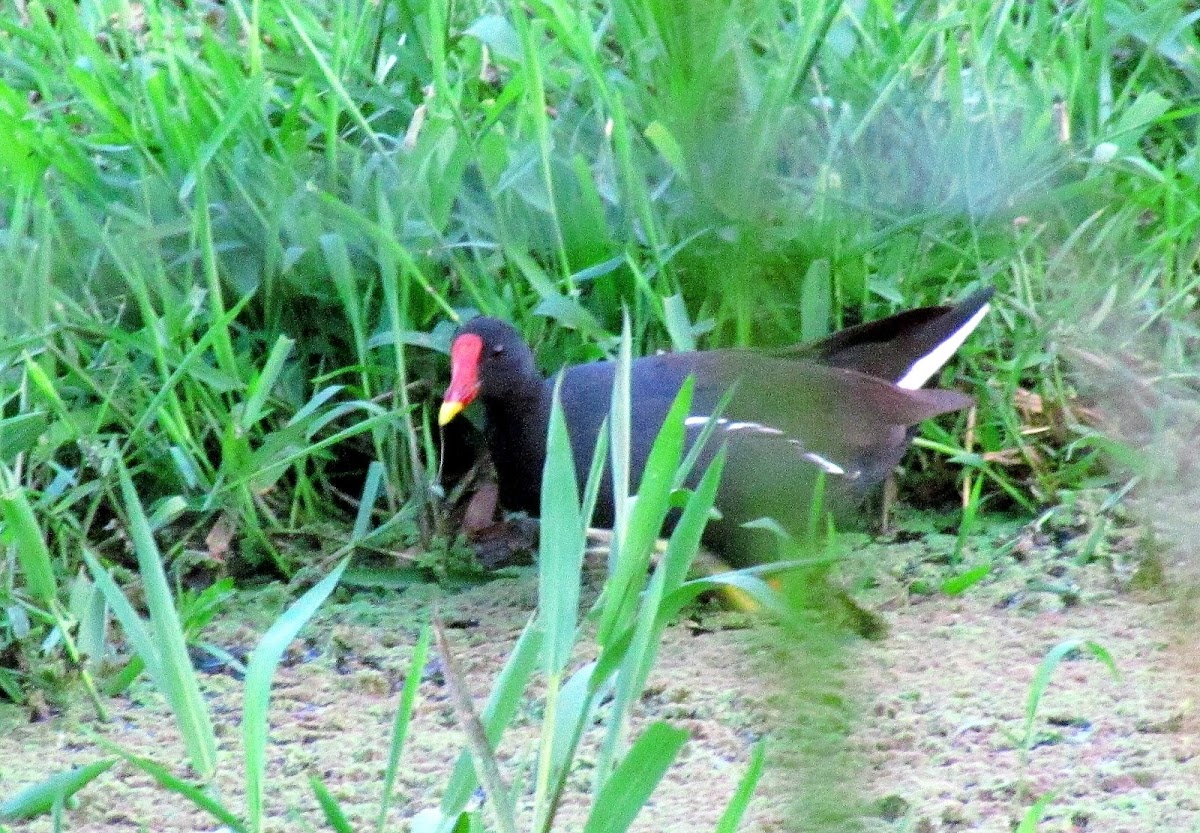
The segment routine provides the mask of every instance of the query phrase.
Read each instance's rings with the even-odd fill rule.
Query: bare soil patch
[[[914,579],[948,543],[927,539],[862,551],[860,562],[874,564],[861,599],[886,617],[891,634],[880,642],[849,641],[844,655],[859,716],[847,741],[858,762],[857,793],[876,808],[865,829],[883,831],[1009,831],[1037,796],[1055,794],[1040,831],[1200,832],[1200,722],[1196,713],[1197,639],[1163,595],[1129,592],[1108,562],[1079,566],[1049,543],[971,558],[992,558],[991,575],[959,596],[910,594]],[[340,591],[294,646],[273,690],[269,798],[272,831],[322,826],[307,778],[319,774],[339,799],[357,830],[373,825],[392,719],[417,631],[433,597],[440,595],[458,659],[477,701],[481,703],[535,605],[535,578],[529,570],[452,596],[421,586],[399,593]],[[770,624],[704,606],[670,628],[637,719],[670,721],[692,733],[680,760],[635,826],[638,831],[711,831],[745,767],[752,745],[763,737],[781,742],[785,709],[788,669],[769,667]],[[161,698],[143,682],[112,703],[112,723],[96,724],[82,704],[48,721],[32,723],[14,708],[0,716],[0,794],[8,795],[54,772],[105,756],[89,737],[97,733],[135,752],[181,768],[183,748]],[[203,831],[219,825],[121,763],[80,794],[67,816],[72,831]],[[394,830],[437,800],[463,743],[435,660],[424,671],[420,703],[406,748],[392,818]],[[240,734],[241,682],[226,673],[204,675],[202,686],[222,736],[221,794],[241,808]],[[1035,743],[1024,759],[1019,748],[1030,682],[1041,659],[1058,642],[1077,635],[1094,639],[1112,653],[1122,674],[1118,680],[1087,654],[1061,663],[1037,714]],[[209,636],[229,648],[250,647],[284,602],[276,589],[227,614]],[[795,773],[776,765],[762,783],[745,829],[762,832],[788,829]],[[528,773],[536,751],[539,705],[529,701],[499,751],[508,776]],[[560,820],[562,830],[581,829],[591,775],[586,749]],[[48,819],[9,828],[49,832]]]

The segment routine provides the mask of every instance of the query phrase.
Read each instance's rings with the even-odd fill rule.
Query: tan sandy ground
[[[1052,789],[1057,794],[1040,831],[1195,833],[1200,830],[1200,737],[1195,704],[1199,661],[1170,603],[1113,590],[1115,582],[1100,568],[1071,569],[1082,590],[1079,603],[1066,608],[1052,596],[1022,593],[1028,575],[1005,568],[957,599],[939,595],[904,599],[884,582],[873,595],[893,630],[881,643],[852,642],[849,657],[862,714],[850,740],[861,761],[861,796],[887,805],[865,828],[878,831],[1009,831],[1033,799]],[[307,777],[319,774],[341,802],[356,830],[372,829],[391,722],[417,627],[432,592],[421,587],[401,594],[345,593],[318,615],[278,676],[273,694],[269,830],[302,830],[322,827]],[[643,831],[712,831],[748,760],[750,747],[779,721],[779,675],[769,677],[771,631],[739,629],[736,615],[704,611],[670,629],[637,719],[665,719],[691,731],[692,740],[635,827]],[[94,722],[83,706],[46,722],[28,724],[8,712],[0,726],[0,795],[6,796],[49,773],[102,757],[87,733],[97,732],[137,752],[178,766],[184,755],[169,713],[144,682],[111,703],[114,720],[105,727]],[[442,603],[455,651],[480,703],[534,605],[535,579],[527,573],[453,596]],[[81,793],[66,828],[73,831],[202,831],[219,826],[122,763]],[[390,829],[405,830],[405,818],[435,803],[462,742],[439,675],[428,670],[404,757]],[[1028,689],[1038,663],[1052,646],[1073,635],[1093,638],[1111,652],[1122,672],[1119,681],[1089,655],[1060,664],[1039,713],[1038,738],[1023,770],[1015,739],[1022,733]],[[222,741],[220,788],[233,808],[240,808],[240,681],[217,673],[201,678]],[[784,830],[795,774],[775,767],[765,778],[746,830]],[[537,704],[524,707],[500,751],[508,776],[527,772],[535,751]],[[586,763],[574,776],[558,829],[581,830],[591,772]],[[250,647],[270,619],[262,609],[253,623],[223,623],[213,635],[224,645]],[[42,819],[10,830],[50,831]]]

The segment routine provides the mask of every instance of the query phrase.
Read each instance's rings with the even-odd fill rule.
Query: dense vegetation
[[[1163,436],[1147,404],[1191,392],[1195,293],[1200,280],[1200,53],[1195,4],[1154,0],[935,4],[619,0],[612,4],[266,0],[255,2],[30,1],[0,21],[0,471],[7,557],[0,566],[0,693],[19,701],[40,684],[36,646],[66,621],[74,577],[90,554],[128,578],[141,531],[155,534],[173,580],[313,568],[319,577],[349,548],[447,550],[454,537],[439,487],[441,439],[432,421],[454,320],[476,310],[517,321],[548,368],[615,352],[624,308],[630,311],[634,350],[795,342],[911,305],[939,302],[983,283],[998,287],[1000,302],[953,372],[979,398],[978,414],[930,427],[912,468],[934,467],[944,488],[965,472],[975,501],[1032,512],[1085,485],[1164,475],[1171,455],[1146,465],[1136,451]],[[195,628],[212,601],[187,590]]]

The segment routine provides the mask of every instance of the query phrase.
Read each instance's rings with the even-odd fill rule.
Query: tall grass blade
[[[148,775],[163,788],[184,798],[236,833],[245,833],[246,829],[245,824],[234,813],[207,791],[177,776],[166,767],[151,759],[136,755],[103,737],[93,736],[95,742],[119,756]]]
[[[274,622],[255,647],[247,667],[245,683],[242,730],[245,753],[245,774],[247,798],[247,826],[252,833],[262,831],[266,772],[266,748],[269,726],[269,706],[271,681],[287,647],[335,588],[349,562],[348,558],[342,560],[331,573],[301,596]]]
[[[137,613],[111,576],[91,553],[85,550],[82,556],[96,584],[123,630],[137,658],[141,661],[154,684],[165,696],[169,686],[159,648],[146,623]]]
[[[590,470],[584,487],[581,513],[581,519],[585,527],[590,526],[603,482],[610,445],[609,424],[607,418],[602,424],[599,432]]]
[[[622,332],[616,359],[609,420],[613,494],[614,508],[612,546],[609,553],[609,576],[616,574],[622,544],[627,538],[631,468],[630,456],[631,412],[630,370],[632,361],[632,339],[628,314],[624,312]]]
[[[366,536],[370,530],[371,518],[384,485],[385,466],[377,460],[371,462],[368,466],[366,479],[352,531],[352,540],[360,540]]]
[[[57,588],[52,560],[40,526],[24,489],[17,483],[11,470],[6,466],[0,465],[0,507],[5,524],[5,537],[13,546],[30,595],[42,606],[49,608],[56,598]]]
[[[746,811],[764,771],[766,758],[766,743],[761,741],[752,748],[749,765],[739,782],[738,786],[716,827],[715,833],[736,833],[740,826]]]
[[[536,616],[524,628],[492,689],[480,716],[489,744],[494,747],[517,713],[524,692],[541,656],[542,631],[536,626]],[[478,784],[469,752],[464,752],[457,762],[441,802],[442,823],[438,829],[447,832],[462,813]]]
[[[829,260],[819,259],[812,262],[803,278],[801,297],[801,340],[806,341],[814,341],[828,334],[831,328],[833,303],[831,277]]]
[[[618,540],[619,556],[605,592],[605,603],[596,637],[602,646],[611,642],[618,632],[628,627],[649,561],[650,553],[670,506],[670,498],[675,477],[682,456],[686,435],[684,421],[690,410],[694,381],[690,376],[681,387],[654,443],[641,476],[637,498],[632,507],[624,538]],[[614,433],[613,447],[620,443]]]
[[[284,364],[295,343],[292,339],[281,335],[274,344],[262,369],[250,383],[240,416],[239,423],[242,432],[247,432],[262,420],[266,414],[266,403],[284,368]]]
[[[1082,650],[1090,653],[1104,664],[1115,679],[1119,679],[1120,675],[1111,653],[1101,645],[1093,640],[1082,638],[1074,638],[1060,642],[1049,651],[1039,664],[1029,688],[1021,743],[1023,755],[1027,756],[1034,743],[1034,725],[1039,707],[1056,669],[1071,653]]]
[[[608,719],[605,739],[597,763],[597,776],[603,784],[612,761],[617,757],[631,708],[640,699],[646,680],[655,660],[666,619],[660,615],[664,600],[681,587],[697,551],[714,502],[726,459],[726,450],[722,448],[709,466],[686,506],[668,543],[667,550],[655,569],[648,588],[643,593],[630,642],[623,652],[623,658],[617,674],[614,699]]]
[[[216,740],[211,718],[201,695],[197,678],[188,653],[182,625],[163,566],[162,557],[128,470],[119,463],[118,474],[129,525],[129,531],[143,583],[151,630],[159,671],[158,679],[176,717],[193,767],[204,778],[212,777],[216,767]],[[97,570],[93,568],[93,576],[101,583]],[[106,594],[111,606],[115,599]]]
[[[1049,806],[1057,796],[1056,791],[1049,791],[1036,800],[1028,809],[1013,833],[1038,833],[1038,827]]]
[[[555,784],[548,797],[547,815],[542,830],[551,830],[553,817],[582,733],[590,721],[591,716],[603,693],[593,690],[591,684],[596,665],[593,661],[584,665],[572,674],[559,692],[555,721],[552,730],[553,744],[550,759],[550,772]]]
[[[427,660],[432,635],[431,628],[427,625],[423,627],[414,649],[401,694],[400,703],[394,719],[387,763],[382,786],[382,792],[376,826],[377,833],[383,833],[399,766],[400,757],[403,750]]]
[[[354,833],[354,829],[342,810],[340,804],[321,779],[316,774],[309,777],[310,786],[314,793],[326,822],[337,833]]]
[[[516,833],[515,805],[512,791],[500,771],[499,766],[483,725],[474,708],[465,686],[465,680],[459,672],[442,624],[435,613],[433,629],[438,651],[441,656],[444,675],[458,722],[466,735],[478,778],[485,788],[497,826],[502,833]]]
[[[584,833],[624,833],[631,825],[688,738],[688,732],[657,721],[650,725],[634,744],[620,765],[608,780],[596,799],[584,829]]]
[[[78,768],[56,774],[39,783],[26,788],[13,796],[0,803],[0,821],[18,821],[27,820],[51,811],[55,804],[69,798],[109,769],[119,759],[111,758],[93,762]]]
[[[586,541],[574,460],[560,397],[561,377],[554,390],[548,429],[547,450],[542,481],[538,570],[539,580],[538,619],[544,634],[542,667],[546,677],[545,711],[535,789],[535,827],[539,827],[550,808],[550,795],[554,772],[553,755],[558,724],[558,700],[563,675],[576,641],[582,564]],[[586,490],[593,495],[600,481],[597,472],[601,458],[594,454]]]
[[[544,634],[543,651],[543,671],[550,676],[560,675],[571,655],[577,627],[581,568],[586,541],[580,507],[578,485],[567,427],[559,395],[560,385],[555,386],[549,423],[546,458],[541,495],[541,533],[539,548],[539,580],[538,617]]]
[[[679,293],[663,298],[664,323],[671,341],[672,347],[675,352],[690,352],[696,349],[695,331],[689,319],[684,298]]]

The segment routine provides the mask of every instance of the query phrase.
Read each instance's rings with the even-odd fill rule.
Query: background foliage
[[[1101,343],[1106,362],[1152,340],[1156,374],[1189,367],[1200,238],[1199,65],[1195,6],[1180,2],[951,3],[617,0],[614,4],[283,0],[175,3],[86,0],[26,3],[0,23],[0,451],[10,545],[21,517],[41,529],[60,588],[91,549],[116,564],[132,565],[117,470],[128,466],[177,581],[199,560],[236,572],[270,566],[290,574],[328,541],[371,543],[348,526],[368,490],[379,488],[377,542],[444,542],[453,532],[435,506],[440,452],[428,409],[444,376],[444,351],[454,319],[475,309],[517,321],[548,369],[612,351],[623,305],[631,310],[635,350],[785,343],[992,283],[1002,300],[967,350],[958,375],[979,397],[979,414],[964,449],[962,424],[927,429],[928,442],[985,474],[985,500],[1032,509],[1100,475],[1098,453],[1122,448],[1070,376],[1063,350]],[[10,645],[47,601],[11,556],[0,567],[7,610],[0,645]]]

